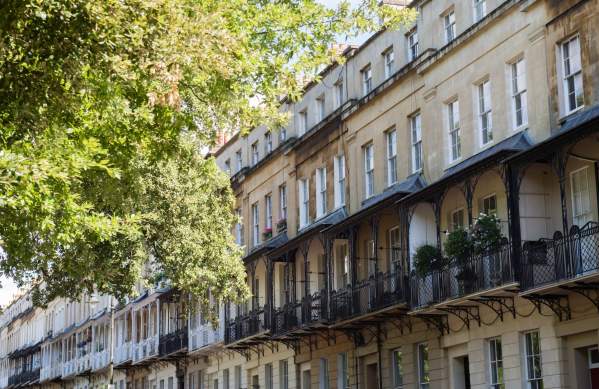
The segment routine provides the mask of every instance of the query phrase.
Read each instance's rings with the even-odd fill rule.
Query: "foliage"
[[[219,300],[247,296],[239,250],[229,238],[233,200],[226,177],[218,171],[212,159],[203,160],[198,151],[212,146],[217,131],[247,130],[261,123],[276,127],[286,118],[279,113],[280,96],[298,97],[305,80],[325,65],[340,58],[330,45],[340,33],[356,34],[383,26],[390,27],[413,20],[413,12],[398,11],[371,0],[354,9],[346,2],[331,10],[313,0],[267,2],[254,0],[8,0],[0,3],[0,206],[1,271],[21,285],[33,283],[37,303],[59,296],[75,297],[95,289],[121,297],[130,294],[141,273],[161,272],[177,287],[204,297],[209,288]]]
[[[484,214],[480,214],[478,218],[476,219],[472,233],[472,239],[474,243],[474,249],[476,253],[480,254],[490,249],[494,249],[498,247],[501,241],[502,237],[500,225],[500,221],[494,214],[488,215]]]
[[[437,247],[429,244],[425,244],[418,247],[414,255],[414,263],[416,274],[421,277],[423,277],[428,273],[433,270],[442,268],[445,264],[445,260],[442,255],[441,250]]]
[[[467,262],[472,252],[474,245],[474,243],[467,231],[461,228],[459,228],[449,233],[444,246],[445,254],[453,260],[454,258],[458,263],[463,264]]]

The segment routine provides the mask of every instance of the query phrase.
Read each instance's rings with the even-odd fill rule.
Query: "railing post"
[[[519,203],[520,184],[522,179],[521,168],[513,165],[507,165],[505,169],[507,169],[504,178],[504,185],[506,186],[508,207],[508,219],[509,241],[511,246],[509,252],[511,255],[511,264],[513,271],[513,277],[515,281],[521,282],[523,267],[521,255],[522,251],[520,214]]]

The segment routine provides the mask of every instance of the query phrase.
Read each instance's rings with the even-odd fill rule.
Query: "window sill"
[[[447,169],[459,164],[460,163],[464,160],[462,159],[464,158],[460,157],[456,159],[451,161],[447,164]]]
[[[581,106],[575,109],[564,114],[558,118],[558,123],[561,124],[562,124],[569,118],[573,115],[577,113],[585,108],[585,105],[581,105]]]
[[[519,132],[523,131],[528,130],[528,124],[529,124],[528,122],[514,128],[513,131],[514,132]]]

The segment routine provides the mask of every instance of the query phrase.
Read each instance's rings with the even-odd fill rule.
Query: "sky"
[[[0,292],[0,307],[4,307],[11,301],[13,297],[18,291],[17,287],[13,281],[2,276],[0,276],[0,285],[1,283]]]
[[[18,289],[14,282],[10,279],[0,276],[0,307],[4,307],[11,301],[13,297],[18,291]],[[330,7],[333,7],[340,3],[340,0],[317,0],[320,2]],[[352,42],[345,42],[348,43],[359,44],[363,42],[367,39],[367,35],[362,36],[352,39]],[[350,0],[353,6],[359,4],[361,0]],[[344,38],[340,36],[340,41],[344,41]]]

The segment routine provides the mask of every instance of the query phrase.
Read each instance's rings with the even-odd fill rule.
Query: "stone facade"
[[[31,307],[25,295],[3,313],[0,334],[0,388],[24,386],[95,388],[114,382],[120,389],[297,388],[432,388],[599,388],[599,173],[599,45],[596,40],[599,17],[599,0],[422,0],[409,3],[420,11],[416,24],[399,31],[380,31],[359,47],[344,47],[345,63],[324,69],[321,82],[308,85],[300,102],[282,101],[281,110],[289,113],[289,125],[277,131],[259,127],[247,134],[237,134],[212,155],[223,170],[230,173],[241,223],[231,230],[243,247],[252,299],[239,307],[221,303],[219,327],[215,329],[198,314],[180,319],[186,307],[165,284],[144,291],[137,300],[116,308],[105,296],[93,305],[56,300],[46,310]],[[447,255],[448,241],[455,231],[474,231],[480,214],[497,216],[501,239],[484,247],[470,248],[460,257]],[[445,261],[423,267],[415,255],[424,244],[441,252]]]

